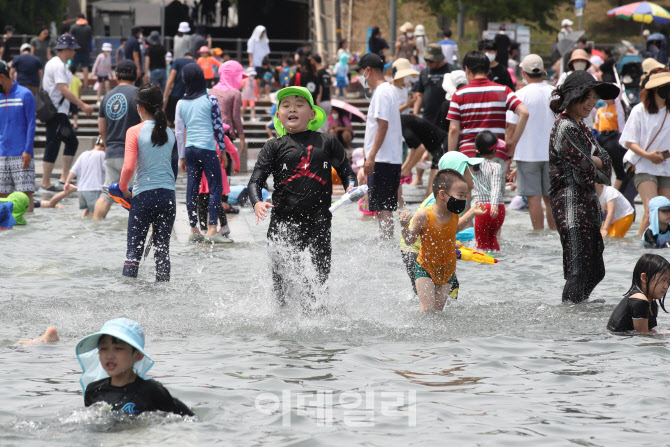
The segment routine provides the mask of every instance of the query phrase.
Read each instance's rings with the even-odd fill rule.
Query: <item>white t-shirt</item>
[[[63,83],[68,87],[73,77],[66,64],[57,56],[50,59],[45,65],[42,84],[42,88],[48,93],[51,100],[58,110],[58,113],[68,114],[69,112],[70,102],[64,98],[59,89],[57,84]]]
[[[388,129],[386,133],[385,138],[376,156],[375,161],[378,162],[394,164],[402,164],[402,138],[399,105],[396,94],[392,85],[388,82],[384,82],[375,89],[368,109],[364,142],[365,153],[368,157],[373,146],[378,126],[377,119],[382,119],[388,122]]]
[[[82,153],[77,159],[71,170],[77,177],[77,181],[78,191],[101,191],[105,180],[105,152],[98,150],[89,150]]]
[[[613,200],[615,201],[615,210],[613,223],[626,216],[633,214],[634,210],[627,199],[617,190],[613,187],[609,186],[603,186],[603,190],[599,198],[600,205],[604,205]]]
[[[407,87],[401,87],[399,88],[395,86],[393,86],[397,99],[398,103],[398,107],[399,107],[407,103],[408,97],[409,95]],[[410,109],[409,107],[404,110],[400,113],[406,115],[410,113]]]
[[[529,111],[529,119],[522,135],[515,149],[514,160],[522,161],[537,162],[549,161],[549,143],[552,128],[556,118],[549,107],[553,88],[545,82],[529,84],[516,92],[516,95]],[[518,115],[508,110],[506,121],[513,124],[518,123]]]
[[[263,40],[258,41],[250,40],[247,45],[247,53],[252,53],[252,60],[254,67],[260,67],[263,65],[263,61],[264,57],[270,53],[269,43]]]
[[[657,150],[662,151],[670,149],[670,115],[666,120],[663,128],[655,139],[650,147],[647,147],[658,131],[663,122],[666,111],[665,107],[661,109],[655,114],[649,114],[646,110],[642,102],[633,108],[622,132],[619,142],[621,146],[626,147],[626,142],[636,143],[644,150],[648,152],[652,152]],[[643,173],[658,176],[670,177],[670,162],[666,160],[659,164],[655,164],[645,158],[640,158],[639,162],[635,164],[635,173]]]

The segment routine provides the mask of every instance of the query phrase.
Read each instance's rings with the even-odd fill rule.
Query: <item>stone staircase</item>
[[[268,137],[265,125],[271,120],[270,111],[272,104],[267,100],[259,100],[256,105],[256,122],[251,122],[249,108],[244,112],[243,119],[248,152],[247,157],[247,169],[251,170],[259,152]],[[92,147],[98,135],[97,123],[98,107],[96,103],[97,98],[91,89],[82,96],[82,100],[94,108],[94,113],[89,116],[80,111],[77,133],[80,141],[78,154]],[[42,173],[41,162],[46,142],[46,127],[38,119],[35,138],[36,177],[41,178]],[[352,123],[354,131],[354,139],[352,143],[352,148],[362,147],[364,138],[365,124],[357,120]],[[346,98],[347,102],[359,108],[363,113],[367,113],[367,108],[369,103],[368,99]],[[54,168],[53,178],[60,176],[61,163],[58,159]]]

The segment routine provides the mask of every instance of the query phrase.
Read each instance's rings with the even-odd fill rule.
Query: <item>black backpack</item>
[[[39,92],[36,98],[36,114],[38,119],[44,123],[45,123],[55,117],[58,112],[56,107],[53,103],[48,94],[44,89],[40,88]],[[59,106],[61,105],[64,99],[60,102]]]

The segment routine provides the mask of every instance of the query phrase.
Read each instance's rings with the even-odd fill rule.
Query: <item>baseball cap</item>
[[[58,37],[57,45],[53,48],[56,50],[71,49],[75,50],[80,48],[74,36],[70,34],[64,34]]]
[[[20,52],[27,51],[25,50],[30,50],[31,46],[29,43],[23,43],[20,48]]]
[[[127,74],[131,75],[136,76],[137,72],[137,67],[135,63],[131,60],[126,59],[119,62],[116,67],[116,74]]]
[[[545,72],[543,59],[539,55],[535,54],[528,54],[523,60],[520,65],[523,71],[529,74],[544,74]]]
[[[352,69],[355,71],[359,71],[363,69],[368,67],[372,68],[376,68],[383,71],[384,64],[380,56],[374,53],[367,53],[361,57],[357,66]]]
[[[322,127],[327,118],[324,110],[321,108],[315,105],[312,95],[307,88],[303,87],[294,86],[292,87],[287,87],[282,89],[277,92],[277,105],[281,104],[282,99],[288,96],[300,96],[306,99],[312,108],[316,113],[314,119],[309,122],[308,127],[309,130],[315,131]],[[275,126],[275,129],[279,136],[282,136],[286,134],[286,130],[275,114],[273,121]]]

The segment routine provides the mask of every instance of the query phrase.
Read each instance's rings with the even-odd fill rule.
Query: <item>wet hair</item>
[[[442,35],[448,38],[450,38],[452,35],[452,31],[449,29],[444,29]]]
[[[105,337],[109,337],[112,344],[117,344],[124,343],[131,347],[133,353],[137,350],[136,348],[122,340],[121,340],[116,337],[106,334],[102,334],[98,339],[97,346],[99,347],[105,338]]]
[[[490,69],[490,62],[488,58],[482,51],[477,51],[473,50],[468,52],[465,56],[463,60],[463,66],[467,68],[475,75],[482,74],[487,75]]]
[[[498,138],[492,132],[488,130],[484,130],[478,134],[475,139],[475,146],[478,154],[483,156],[490,155],[496,153],[497,149]]]
[[[641,274],[644,273],[647,279],[646,295],[649,295],[650,291],[648,286],[657,275],[661,275],[670,269],[670,262],[663,257],[659,255],[647,253],[642,256],[637,262],[633,271],[632,286],[634,286],[643,291],[642,286]],[[660,305],[664,312],[668,313],[664,307],[665,295],[659,300]]]
[[[563,85],[557,87],[553,92],[552,97],[553,98],[550,103],[550,108],[555,115],[561,114],[561,110],[559,109],[565,98],[565,94],[563,91]],[[570,102],[566,108],[571,106],[571,104],[576,103],[580,104],[586,101],[590,94],[591,90],[587,90],[579,97],[574,99]]]
[[[137,100],[137,104],[143,107],[154,117],[155,123],[151,136],[152,146],[161,146],[168,142],[167,125],[167,119],[165,113],[162,108],[163,106],[163,95],[161,90],[157,85],[148,84],[141,87],[138,92]]]
[[[498,49],[496,44],[494,40],[488,39],[483,39],[485,40],[480,40],[478,43],[478,47],[479,51],[485,51],[483,50],[493,51],[497,51]]]
[[[432,192],[436,197],[441,189],[448,193],[451,189],[452,185],[458,181],[461,181],[467,184],[467,181],[464,176],[457,171],[452,169],[445,169],[438,171],[433,182],[432,187]]]

